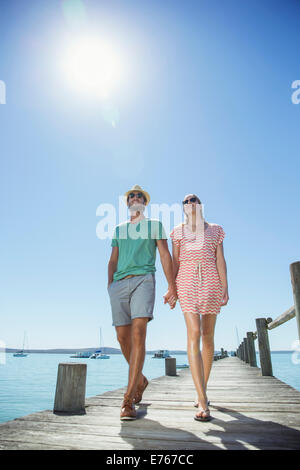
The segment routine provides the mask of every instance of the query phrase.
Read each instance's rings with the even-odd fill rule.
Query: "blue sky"
[[[98,240],[96,208],[103,203],[118,205],[118,197],[137,183],[149,192],[153,203],[174,204],[193,191],[204,203],[206,221],[220,224],[225,230],[224,250],[227,263],[230,301],[217,318],[216,348],[234,349],[237,345],[236,327],[241,340],[248,331],[255,331],[255,318],[267,316],[275,318],[294,304],[288,264],[299,260],[299,144],[300,106],[292,103],[292,82],[300,78],[297,50],[300,24],[299,3],[295,1],[153,1],[30,1],[12,0],[1,5],[0,28],[0,78],[6,85],[6,104],[0,106],[1,158],[0,166],[1,218],[1,259],[0,282],[1,340],[9,347],[19,347],[26,329],[30,348],[83,347],[98,346],[100,325],[107,346],[117,347],[107,292],[107,264],[110,254],[110,240]],[[114,87],[106,99],[74,89],[64,76],[66,41],[74,40],[84,32],[96,34],[113,48],[122,63]],[[183,317],[179,305],[172,312],[162,301],[166,284],[158,254],[155,320],[149,324],[147,348],[185,349],[186,339]],[[298,336],[295,319],[269,333],[271,349],[290,349]]]

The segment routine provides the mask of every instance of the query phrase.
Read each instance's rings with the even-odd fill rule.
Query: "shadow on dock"
[[[203,449],[210,450],[247,450],[251,449],[264,450],[300,450],[300,431],[274,422],[261,420],[249,417],[230,408],[210,406],[212,418],[210,422],[199,423],[199,433],[205,436],[201,439],[197,434],[180,428],[165,426],[156,421],[147,418],[149,404],[141,404],[138,409],[138,416],[136,421],[128,422],[121,422],[120,437],[131,446],[133,450],[141,450],[147,438],[147,449],[199,450]],[[225,415],[227,422],[214,416],[214,410]],[[174,410],[170,409],[170,416]],[[193,413],[190,418],[193,420]],[[228,421],[228,417],[233,418]]]

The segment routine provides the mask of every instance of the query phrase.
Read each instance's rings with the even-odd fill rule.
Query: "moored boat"
[[[24,332],[23,344],[23,348],[17,351],[12,355],[15,357],[27,357],[28,355],[28,353],[25,353],[25,348],[24,350],[25,346],[26,336],[26,332]],[[27,346],[28,348],[28,345]]]
[[[76,354],[70,356],[70,358],[90,358],[91,354],[90,352],[79,352],[75,353]]]
[[[110,359],[110,356],[106,354],[105,353],[105,348],[103,347],[102,349],[102,342],[103,344],[102,336],[102,332],[100,327],[100,349],[95,351],[90,357],[90,359]],[[103,348],[103,353],[102,351]]]
[[[168,350],[160,350],[154,354],[155,355],[151,357],[153,358],[160,358],[160,359],[162,358],[171,357]]]

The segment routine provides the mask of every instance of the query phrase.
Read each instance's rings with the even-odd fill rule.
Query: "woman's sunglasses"
[[[188,202],[192,202],[193,203],[198,202],[196,197],[193,197],[191,198],[184,201],[183,200],[183,204],[188,204]]]
[[[135,197],[135,196],[139,198],[140,198],[144,197],[143,193],[140,193],[140,192],[136,194],[135,193],[131,193],[127,196],[131,199]]]

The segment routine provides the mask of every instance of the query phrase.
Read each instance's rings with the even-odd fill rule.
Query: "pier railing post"
[[[256,357],[254,340],[252,332],[247,332],[247,340],[248,344],[249,360],[250,366],[255,367],[257,367],[257,362]]]
[[[81,413],[85,413],[85,401],[86,379],[87,364],[83,363],[59,363],[58,368],[56,391],[53,412],[60,412]]]
[[[241,350],[241,360],[244,361],[244,342],[242,342],[240,346]]]
[[[293,293],[295,309],[297,326],[298,328],[298,337],[300,341],[300,261],[290,264],[290,270],[291,278]]]
[[[248,353],[248,349],[247,338],[244,338],[244,351],[245,359],[244,359],[246,363],[249,363]]]
[[[165,360],[165,375],[168,376],[176,376],[176,358],[166,357]]]
[[[256,318],[257,333],[259,350],[260,358],[261,371],[263,376],[273,376],[271,356],[269,342],[267,324],[266,318]]]

